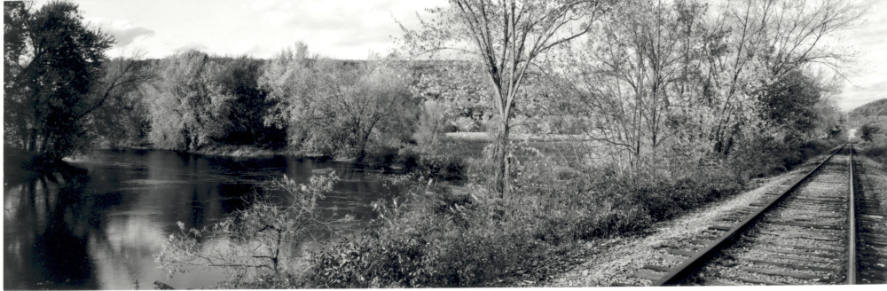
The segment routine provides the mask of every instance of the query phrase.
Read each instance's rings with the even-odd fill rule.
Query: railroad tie
[[[745,259],[742,261],[750,262],[757,265],[767,265],[779,267],[784,268],[793,268],[804,269],[813,271],[830,272],[834,272],[840,269],[833,268],[823,267],[811,265],[794,264],[781,262],[775,262],[766,260],[754,259]]]
[[[769,269],[765,269],[743,266],[740,269],[747,272],[768,275],[772,276],[789,277],[797,279],[806,280],[817,280],[823,277],[813,274],[796,273],[788,270]]]
[[[666,273],[664,272],[659,272],[649,269],[643,268],[641,269],[640,269],[634,273],[634,277],[638,278],[643,279],[649,280],[654,282],[660,278]]]
[[[738,275],[731,276],[730,279],[733,280],[737,281],[742,282],[748,285],[787,285],[786,283],[770,281],[768,281],[752,277],[744,276],[737,274]]]
[[[690,258],[694,256],[694,252],[679,249],[667,248],[666,251],[670,254],[683,257]]]
[[[655,265],[647,264],[642,267],[644,269],[649,269],[658,272],[665,273],[671,270],[669,269],[671,268]]]

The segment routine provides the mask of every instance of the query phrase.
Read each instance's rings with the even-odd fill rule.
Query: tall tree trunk
[[[508,195],[509,187],[509,169],[508,160],[509,144],[510,128],[509,123],[510,119],[507,112],[502,118],[500,130],[497,139],[497,158],[496,156],[497,166],[495,180],[497,190],[502,198],[506,197]]]
[[[372,130],[369,130],[364,133],[360,135],[358,146],[357,151],[358,149],[356,160],[358,162],[362,162],[366,157],[366,148],[371,131]]]
[[[30,132],[28,136],[27,146],[26,146],[25,150],[31,152],[35,152],[36,150],[37,129],[36,128],[32,128],[28,131]]]

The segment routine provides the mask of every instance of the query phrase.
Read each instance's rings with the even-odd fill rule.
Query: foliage
[[[426,102],[432,102],[444,108],[443,114],[447,122],[451,122],[461,131],[479,131],[482,123],[490,119],[492,114],[492,109],[488,101],[489,90],[480,66],[473,62],[454,60],[431,61],[413,60],[408,65],[413,73],[413,81],[410,85],[410,92],[416,97]]]
[[[398,146],[408,140],[418,114],[418,103],[408,91],[409,76],[405,70],[389,60],[373,60],[365,62],[350,62],[321,59],[299,59],[285,51],[267,66],[261,78],[261,85],[270,92],[269,98],[277,102],[265,120],[267,124],[288,128],[289,146],[332,156],[337,155],[362,159],[370,142],[382,146]]]
[[[881,99],[863,105],[852,110],[849,114],[851,123],[859,127],[856,133],[860,139],[865,141],[879,143],[881,139],[886,139],[887,133],[883,132],[887,125],[887,104],[887,99]]]
[[[572,126],[577,127],[590,139],[607,144],[618,152],[610,156],[618,163],[638,173],[648,167],[665,169],[673,157],[684,158],[679,152],[690,152],[695,159],[715,153],[726,159],[735,158],[737,152],[750,153],[745,147],[772,136],[790,148],[797,147],[796,140],[818,138],[822,135],[837,138],[841,131],[839,114],[826,98],[831,89],[821,84],[825,81],[811,73],[811,63],[832,64],[841,60],[843,55],[822,47],[819,40],[849,26],[858,11],[852,4],[842,1],[818,2],[812,5],[794,1],[737,1],[722,5],[710,5],[697,1],[662,1],[637,0],[620,2],[595,25],[585,45],[555,51],[548,59],[552,84],[548,92],[564,101],[554,104],[552,113],[573,118]]]
[[[420,114],[416,130],[411,137],[416,143],[419,151],[427,153],[438,147],[440,142],[444,138],[446,117],[446,108],[444,104],[429,100],[424,102],[422,110]]]
[[[489,97],[498,117],[497,134],[496,174],[495,185],[498,192],[505,197],[509,189],[507,176],[509,171],[508,161],[510,122],[513,114],[512,109],[521,93],[528,70],[540,56],[552,48],[568,42],[590,31],[594,13],[599,7],[599,1],[515,1],[507,2],[454,0],[448,9],[441,8],[428,10],[433,14],[432,21],[421,21],[423,27],[415,31],[405,30],[404,41],[415,51],[425,54],[453,48],[467,50],[476,57],[476,62],[481,65],[488,74],[492,93]]]
[[[531,254],[524,246],[532,243],[521,239],[520,232],[504,225],[502,221],[491,218],[496,212],[489,212],[487,208],[479,208],[432,198],[424,204],[414,205],[419,209],[411,211],[396,201],[385,202],[379,207],[380,217],[378,221],[380,229],[340,243],[326,249],[315,256],[308,278],[312,284],[321,287],[412,287],[445,286],[478,286],[508,271],[507,267],[516,265],[516,260]],[[459,201],[467,201],[471,198],[463,198]]]
[[[874,118],[887,116],[887,99],[880,99],[865,104],[853,109],[849,114],[855,118],[867,117]]]
[[[146,142],[150,128],[149,109],[144,101],[147,92],[145,89],[146,83],[154,78],[150,62],[131,59],[117,58],[107,62],[103,83],[107,84],[103,90],[106,96],[103,103],[89,119],[91,126],[95,131],[95,135],[103,140],[106,146],[119,147],[139,145]],[[110,119],[116,121],[109,124]]]
[[[334,172],[324,176],[314,176],[307,185],[297,183],[285,175],[281,178],[273,181],[267,188],[272,191],[282,191],[284,197],[260,197],[247,208],[239,211],[221,221],[201,229],[186,228],[183,222],[178,222],[179,231],[171,235],[156,258],[161,265],[172,274],[187,271],[189,267],[196,266],[212,267],[232,272],[234,275],[228,284],[240,287],[241,280],[246,279],[248,283],[262,281],[272,285],[293,280],[293,274],[299,274],[297,260],[299,254],[293,252],[294,247],[309,240],[321,230],[327,231],[329,222],[316,209],[318,200],[323,199],[338,179]]]
[[[266,91],[259,87],[259,76],[262,72],[263,62],[244,57],[240,57],[223,65],[222,69],[215,78],[215,82],[219,83],[221,94],[227,97],[222,103],[216,107],[222,117],[226,121],[222,136],[217,140],[221,143],[239,145],[259,145],[277,147],[285,140],[282,132],[273,127],[267,127],[264,123],[264,117],[269,107],[273,105],[273,101],[268,100]]]
[[[788,134],[796,134],[805,136],[815,128],[815,122],[816,114],[814,106],[820,99],[821,90],[816,82],[798,71],[793,71],[775,83],[765,88],[759,98],[761,119],[769,129],[783,131]]]
[[[210,81],[213,71],[217,69],[209,60],[208,55],[195,51],[188,51],[163,59],[158,66],[158,81],[153,84],[151,94],[156,97],[149,101],[151,128],[149,139],[155,147],[166,149],[189,150],[194,150],[210,142],[210,138],[217,135],[221,130],[222,123],[211,108],[213,97],[218,97],[214,92],[218,88]]]
[[[864,124],[864,125],[860,127],[860,138],[865,141],[871,142],[874,141],[874,136],[882,131],[881,127],[878,126],[874,124]]]
[[[8,22],[4,27],[4,93],[5,119],[4,126],[6,142],[36,155],[43,160],[56,161],[88,145],[89,118],[112,95],[125,94],[139,78],[132,75],[138,70],[126,70],[111,72],[114,78],[102,79],[105,71],[114,71],[114,63],[109,69],[104,53],[113,43],[113,38],[84,24],[76,4],[60,1],[46,4],[35,11],[22,2],[4,2],[4,19]]]
[[[286,49],[268,62],[263,68],[258,80],[259,86],[268,93],[268,99],[272,103],[264,118],[265,125],[273,126],[280,129],[288,130],[287,137],[288,144],[292,147],[298,147],[306,139],[302,123],[303,117],[312,107],[310,106],[315,98],[320,98],[319,94],[322,83],[316,73],[314,68],[318,61],[316,58],[309,58],[306,45],[299,43],[297,51]]]
[[[187,51],[160,60],[156,67],[157,80],[151,84],[144,102],[148,103],[149,112],[147,117],[151,122],[149,138],[153,145],[160,148],[189,151],[200,150],[208,146],[219,145],[249,145],[274,148],[280,146],[283,142],[282,128],[266,124],[265,120],[266,112],[272,108],[275,102],[259,84],[262,62],[244,57],[235,59],[215,58],[198,51]]]
[[[525,157],[520,165],[520,178],[513,181],[516,195],[504,198],[472,182],[464,187],[437,187],[428,183],[416,183],[409,193],[394,200],[377,202],[380,217],[375,223],[376,227],[356,236],[342,239],[324,248],[314,256],[306,278],[311,286],[343,288],[392,287],[455,287],[500,285],[515,280],[541,280],[557,272],[557,263],[548,262],[546,258],[561,258],[583,240],[627,234],[646,229],[655,223],[737,191],[741,185],[730,170],[720,166],[704,166],[678,177],[665,177],[652,174],[632,177],[617,175],[612,167],[605,166],[574,170],[579,173],[571,178],[559,180],[557,171],[548,170],[557,167],[547,154],[535,157]]]

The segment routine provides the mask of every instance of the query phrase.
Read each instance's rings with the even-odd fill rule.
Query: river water
[[[319,205],[326,217],[335,218],[351,215],[356,220],[344,228],[356,228],[374,217],[371,203],[395,191],[379,179],[378,171],[360,168],[348,163],[284,157],[256,159],[241,159],[210,157],[164,151],[130,150],[126,151],[97,151],[69,162],[77,169],[51,175],[8,181],[4,176],[4,289],[152,289],[154,280],[165,282],[177,288],[211,287],[228,275],[217,270],[198,269],[171,277],[154,261],[161,245],[176,228],[176,222],[180,221],[191,227],[200,227],[217,221],[233,211],[244,208],[248,202],[244,198],[254,193],[260,184],[285,173],[303,184],[313,175],[335,170],[341,180]]]

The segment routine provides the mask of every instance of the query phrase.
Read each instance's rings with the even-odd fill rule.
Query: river
[[[211,287],[226,277],[225,273],[210,269],[197,269],[170,277],[153,259],[179,220],[191,227],[200,227],[217,221],[233,211],[244,208],[248,197],[262,183],[285,173],[303,184],[314,174],[336,171],[341,180],[319,205],[326,217],[335,218],[350,215],[356,219],[352,224],[340,227],[355,229],[375,216],[370,204],[396,190],[385,185],[375,170],[369,170],[346,163],[313,159],[284,157],[249,159],[213,157],[152,150],[130,150],[126,151],[95,151],[84,157],[69,161],[77,170],[14,181],[4,180],[4,289],[152,289],[155,279],[179,288]]]

